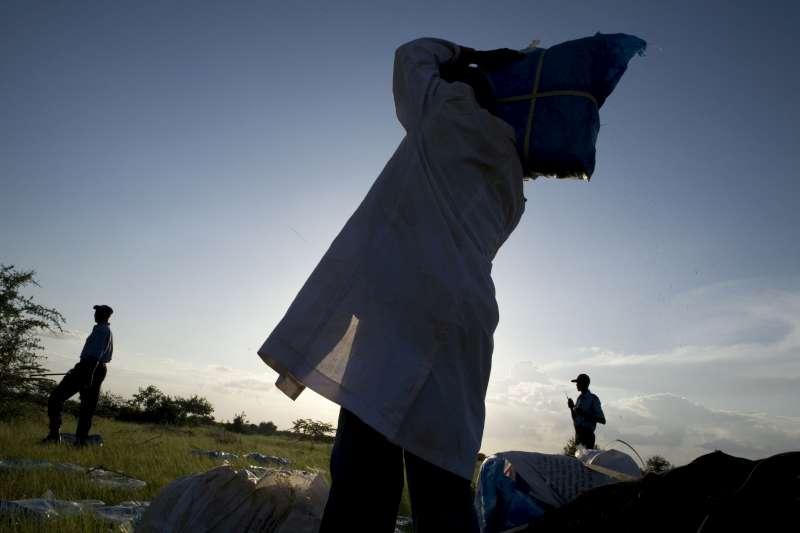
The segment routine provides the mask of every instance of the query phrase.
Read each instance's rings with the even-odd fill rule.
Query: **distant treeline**
[[[277,430],[277,426],[271,421],[250,424],[244,413],[238,413],[231,422],[217,422],[213,416],[214,408],[208,399],[197,395],[186,397],[167,395],[154,385],[139,388],[138,392],[128,399],[112,392],[102,391],[100,395],[95,413],[98,416],[129,422],[177,425],[181,426],[192,425],[206,425],[223,427],[230,431],[243,434],[273,435],[277,434],[298,435],[293,432]],[[33,390],[25,392],[23,399],[46,407],[51,390],[56,386],[56,382],[51,380],[39,380]],[[65,411],[77,417],[80,403],[75,398],[65,404]]]

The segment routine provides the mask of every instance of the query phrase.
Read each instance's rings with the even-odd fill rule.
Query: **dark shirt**
[[[597,396],[587,390],[579,395],[575,404],[573,411],[573,420],[575,426],[585,428],[594,431],[598,422],[605,424],[605,418],[601,406],[601,402]]]
[[[108,323],[97,323],[87,338],[80,356],[80,360],[96,360],[103,363],[107,363],[111,360],[113,352],[113,336]]]

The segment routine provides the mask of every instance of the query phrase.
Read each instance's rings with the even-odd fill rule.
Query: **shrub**
[[[258,434],[270,436],[269,435],[274,435],[277,430],[277,426],[273,422],[269,421],[270,422],[263,422],[259,423],[257,431]]]
[[[662,456],[658,455],[652,455],[646,460],[644,472],[645,474],[650,473],[661,474],[670,470],[674,467],[667,459]]]
[[[131,399],[118,406],[116,418],[125,421],[178,425],[208,423],[213,422],[213,407],[207,399],[195,395],[189,398],[173,397],[165,394],[155,386],[151,385],[145,388],[141,388]]]
[[[329,434],[335,432],[335,428],[331,424],[320,421],[309,419],[298,419],[293,422],[293,426],[291,432],[301,439],[322,440],[329,438]]]
[[[575,457],[575,454],[577,450],[577,444],[574,436],[569,438],[569,439],[562,449],[563,454],[571,457]]]

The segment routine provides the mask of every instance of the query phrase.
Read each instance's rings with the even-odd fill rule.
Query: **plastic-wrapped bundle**
[[[646,47],[645,40],[626,34],[598,34],[594,36],[565,42],[547,49],[533,48],[522,50],[525,57],[497,70],[482,70],[490,82],[496,103],[492,112],[513,126],[524,171],[528,177],[547,176],[562,178],[574,177],[588,180],[595,169],[595,145],[599,128],[599,109],[615,87],[625,70],[630,59],[636,54],[642,55]]]

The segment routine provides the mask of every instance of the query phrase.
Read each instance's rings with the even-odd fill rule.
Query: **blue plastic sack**
[[[546,506],[530,495],[528,486],[520,477],[515,474],[512,465],[501,455],[495,455],[486,459],[481,466],[474,503],[481,533],[498,533],[505,530],[528,523],[544,514]]]
[[[517,145],[525,174],[529,177],[545,176],[563,178],[573,177],[589,180],[595,168],[595,145],[599,129],[599,110],[622,76],[630,59],[636,54],[642,55],[647,43],[638,37],[625,34],[598,34],[594,36],[565,42],[547,49],[533,48],[522,50],[524,58],[496,70],[478,69],[489,79],[496,102],[493,113],[515,127]]]

